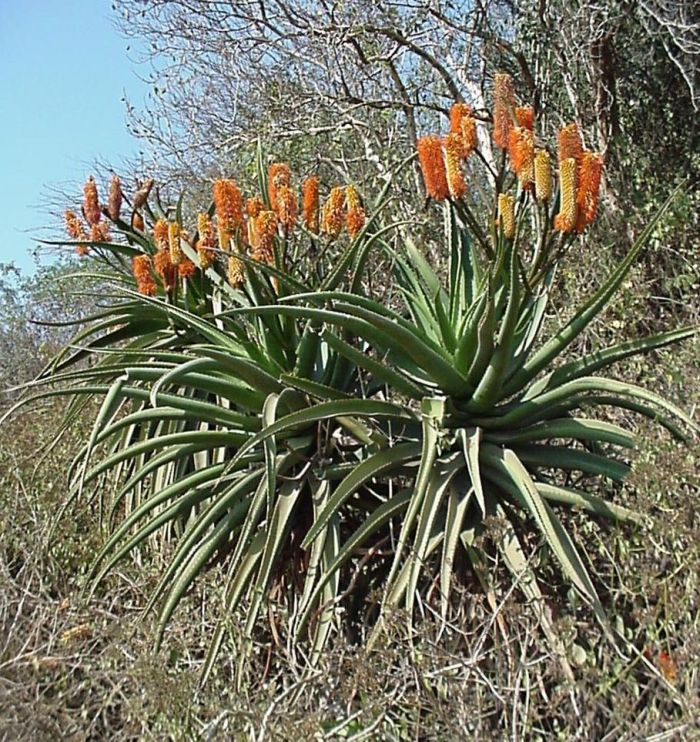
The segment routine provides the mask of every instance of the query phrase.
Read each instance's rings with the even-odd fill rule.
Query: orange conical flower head
[[[471,107],[469,105],[462,103],[455,103],[450,110],[450,133],[458,135],[462,142],[462,123],[466,118],[471,117],[472,111]],[[463,151],[460,156],[466,156],[469,152]]]
[[[294,228],[296,223],[298,207],[297,199],[291,188],[287,186],[280,186],[277,190],[277,205],[275,210],[277,214],[279,221],[287,234]]]
[[[144,232],[145,224],[143,218],[139,212],[133,212],[131,222],[132,229]]]
[[[167,291],[171,290],[175,285],[177,281],[178,271],[177,266],[173,265],[170,255],[170,251],[167,245],[155,254],[153,260],[155,272],[160,278],[164,288]]]
[[[239,287],[243,283],[245,276],[245,267],[243,262],[239,258],[234,255],[231,255],[228,260],[227,273],[227,277],[230,285],[235,288]]]
[[[257,197],[251,197],[246,200],[246,207],[245,207],[247,216],[253,218],[257,217],[265,208],[264,201],[263,203],[262,199],[256,196]]]
[[[254,247],[251,256],[254,260],[270,264],[274,264],[274,238],[277,232],[277,216],[274,211],[268,210],[264,210],[256,217],[255,224],[255,229],[257,234],[258,242]]]
[[[199,238],[197,242],[197,251],[199,259],[200,269],[205,270],[213,264],[215,259],[215,255],[213,251],[216,246],[213,225],[207,213],[199,213],[197,222]]]
[[[120,218],[121,207],[123,196],[121,186],[120,179],[117,175],[113,175],[110,182],[108,198],[108,205],[107,209],[109,216],[112,221],[115,221]]]
[[[463,150],[463,156],[466,157],[478,148],[478,139],[476,123],[476,119],[470,115],[462,119],[461,126],[461,131]]]
[[[106,222],[101,222],[98,224],[92,225],[90,231],[90,240],[93,242],[107,242],[109,239],[109,230],[108,226]]]
[[[502,229],[504,237],[511,240],[515,235],[514,197],[501,193],[498,197],[498,212],[499,222]]]
[[[547,201],[551,198],[552,190],[552,185],[551,166],[549,153],[545,150],[537,150],[534,161],[535,194],[538,201]]]
[[[577,166],[580,162],[583,151],[581,137],[577,126],[574,122],[560,129],[558,136],[558,158],[560,163],[565,160],[571,158],[575,159]]]
[[[576,198],[577,186],[577,166],[575,157],[570,157],[560,162],[559,168],[560,180],[560,210],[555,218],[554,225],[555,229],[564,232],[569,232],[573,230],[576,224],[577,214]]]
[[[67,233],[70,238],[74,240],[83,239],[86,237],[86,232],[80,219],[72,210],[66,210],[64,213],[64,219]]]
[[[221,179],[213,182],[213,197],[217,219],[220,246],[222,250],[228,250],[230,246],[230,241],[236,230],[243,226],[243,200],[241,191],[233,180]]]
[[[101,214],[96,183],[93,176],[89,176],[84,187],[84,193],[83,208],[85,219],[91,227],[98,224],[101,218]]]
[[[451,133],[446,136],[445,141],[445,152],[446,174],[450,196],[454,199],[462,198],[466,192],[467,188],[463,175],[461,165],[462,154],[463,150],[461,134],[455,134]]]
[[[507,149],[509,140],[509,135],[513,125],[513,120],[515,105],[515,97],[512,80],[509,74],[502,73],[495,74],[494,89],[493,134],[493,142],[502,149]]]
[[[182,262],[178,266],[178,272],[179,276],[186,279],[192,276],[196,271],[196,267],[194,262],[183,256]]]
[[[302,183],[303,208],[303,212],[302,216],[304,225],[311,233],[318,234],[319,228],[319,180],[316,176],[311,176]]]
[[[170,222],[168,226],[168,241],[171,263],[176,266],[180,265],[184,258],[180,242],[180,225],[176,222]]]
[[[592,222],[595,217],[598,203],[603,164],[602,158],[598,153],[584,152],[582,156],[579,172],[579,180],[576,200],[578,209],[578,216],[576,228],[576,232],[582,232],[585,227]]]
[[[345,195],[347,208],[346,223],[348,233],[352,238],[362,229],[365,223],[366,217],[365,211],[361,204],[360,196],[357,190],[353,185],[346,186]]]
[[[534,141],[532,133],[527,129],[517,126],[511,130],[509,137],[509,151],[512,168],[517,175],[520,183],[524,187],[534,180]]]
[[[346,197],[345,188],[337,186],[332,188],[328,198],[324,204],[322,214],[322,231],[326,234],[333,238],[337,238],[341,231],[345,221],[345,201]]]
[[[271,209],[276,211],[278,194],[278,189],[282,187],[291,187],[291,173],[289,165],[285,163],[271,163],[268,168],[268,183],[267,181],[269,203]]]
[[[419,161],[425,185],[428,196],[438,201],[446,199],[449,194],[449,190],[442,144],[440,138],[434,135],[428,135],[417,140],[417,148]]]
[[[530,132],[534,132],[534,109],[530,106],[520,106],[515,108],[515,115],[518,127],[526,129]]]
[[[169,247],[169,231],[168,222],[160,218],[155,224],[153,228],[153,235],[154,241],[158,249],[164,249]]]
[[[132,265],[133,273],[137,286],[138,293],[148,296],[152,296],[156,294],[157,288],[150,271],[151,261],[149,256],[145,255],[139,255],[133,258]]]

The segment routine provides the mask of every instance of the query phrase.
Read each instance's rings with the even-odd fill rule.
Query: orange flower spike
[[[271,163],[268,168],[268,183],[267,183],[270,208],[275,211],[277,210],[277,203],[278,189],[281,187],[291,187],[291,173],[289,165],[285,163]]]
[[[64,219],[67,233],[70,238],[74,240],[85,238],[86,234],[82,223],[79,217],[71,210],[66,210],[64,213]]]
[[[513,127],[513,118],[515,106],[515,97],[512,79],[507,73],[496,73],[494,83],[493,142],[502,149],[508,149],[509,133]]]
[[[545,150],[537,150],[534,160],[534,170],[535,192],[537,201],[547,201],[551,198],[552,190],[552,185],[551,166],[549,153]]]
[[[504,234],[505,239],[512,239],[515,235],[514,197],[501,193],[498,197],[498,212],[499,222]]]
[[[249,217],[254,218],[258,216],[265,208],[264,203],[261,198],[257,197],[251,197],[246,200],[246,205],[245,207],[246,213]]]
[[[463,155],[465,158],[478,148],[478,139],[476,123],[476,119],[471,116],[467,116],[462,119],[461,124],[461,132],[463,148]]]
[[[302,185],[303,206],[302,217],[303,224],[308,230],[314,234],[318,234],[319,228],[319,179],[315,176],[311,176],[304,181]]]
[[[419,161],[426,189],[428,196],[437,201],[441,201],[447,198],[449,194],[449,189],[441,139],[433,134],[418,139],[417,146]]]
[[[559,175],[560,173],[560,210],[555,219],[554,226],[558,231],[569,232],[573,230],[576,224],[577,216],[576,196],[577,170],[575,158],[571,157],[560,162]]]
[[[467,188],[461,168],[461,164],[463,148],[461,134],[451,134],[446,135],[445,142],[445,150],[446,174],[450,196],[454,199],[460,199],[465,195]]]
[[[472,112],[472,108],[468,105],[463,103],[455,103],[450,110],[450,133],[461,134],[462,121],[466,117],[471,116]]]
[[[471,117],[472,111],[471,107],[469,105],[462,103],[455,103],[450,110],[450,133],[458,135],[463,145],[461,155],[462,157],[466,157],[469,153],[464,145],[462,134],[462,127],[464,119]]]
[[[95,226],[101,221],[101,214],[96,183],[93,176],[89,176],[84,187],[84,192],[83,209],[85,218],[90,226]]]
[[[93,242],[107,242],[109,239],[109,231],[108,226],[106,222],[101,222],[98,224],[91,226],[90,235],[90,240]]]
[[[280,186],[277,190],[277,205],[276,212],[280,223],[283,227],[286,233],[291,232],[296,224],[298,207],[297,199],[291,188],[287,186]]]
[[[583,150],[581,137],[577,126],[574,122],[560,129],[558,136],[558,158],[560,163],[565,160],[571,158],[575,159],[577,165],[580,163]]]
[[[156,294],[157,288],[153,280],[150,269],[151,263],[150,257],[146,255],[140,255],[133,258],[132,263],[133,274],[137,285],[138,292],[143,295],[152,296]]]
[[[346,195],[345,188],[339,186],[332,188],[328,198],[323,206],[322,219],[322,231],[334,239],[338,237],[346,220],[345,217],[345,205]]]
[[[178,266],[183,261],[184,257],[180,243],[180,225],[176,222],[171,222],[168,226],[168,240],[170,259],[173,265]]]
[[[145,228],[145,224],[143,218],[140,213],[135,211],[132,215],[131,223],[132,229],[137,230],[143,232]]]
[[[254,260],[270,264],[274,264],[274,237],[277,232],[277,226],[278,222],[276,212],[269,210],[264,210],[256,218],[255,223],[255,227],[258,239],[258,243],[253,249],[251,256]]]
[[[120,179],[117,175],[113,175],[110,182],[108,197],[108,204],[107,209],[110,220],[115,221],[120,218],[121,207],[123,198]]]
[[[581,226],[580,231],[594,220],[597,210],[603,165],[602,157],[598,153],[584,152],[582,156],[579,171],[579,181],[576,200],[579,211],[579,223],[577,227]]]
[[[534,180],[534,140],[531,132],[519,126],[512,128],[509,138],[509,151],[512,168],[518,176],[519,181],[524,188]]]
[[[154,268],[162,283],[165,290],[168,291],[174,287],[177,280],[177,267],[171,261],[169,249],[166,244],[166,247],[158,251],[153,258]]]
[[[216,245],[214,234],[213,226],[207,213],[199,213],[197,222],[199,238],[197,244],[197,251],[199,259],[200,269],[205,270],[213,264],[215,259],[213,249]]]
[[[515,116],[519,127],[526,129],[530,132],[534,132],[534,109],[530,106],[520,106],[515,108]]]
[[[82,258],[82,257],[86,257],[89,253],[89,249],[87,245],[83,244],[79,244],[78,246],[77,244],[75,251],[78,256]]]
[[[213,182],[213,197],[219,229],[232,234],[243,225],[243,200],[241,190],[233,180],[221,179]]]
[[[345,190],[345,198],[347,207],[346,226],[349,236],[354,237],[363,227],[366,220],[366,216],[365,211],[361,204],[360,196],[357,190],[353,185],[348,185]]]
[[[178,272],[179,276],[186,279],[190,277],[195,274],[196,270],[196,266],[192,261],[185,257],[182,262],[178,264]]]
[[[167,248],[169,244],[169,231],[168,222],[160,218],[155,224],[153,228],[153,236],[156,246],[161,249]]]

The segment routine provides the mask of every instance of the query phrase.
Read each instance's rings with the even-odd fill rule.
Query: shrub
[[[462,103],[453,108],[450,134],[420,139],[418,153],[428,195],[444,208],[446,271],[435,270],[412,239],[410,225],[379,222],[391,189],[390,180],[367,213],[354,186],[334,187],[321,210],[316,178],[303,183],[301,225],[289,166],[276,162],[266,169],[258,152],[259,195],[246,201],[234,180],[215,181],[212,206],[199,216],[191,239],[181,205],[165,208],[148,182],[131,201],[131,220],[122,220],[119,182],[112,183],[109,204],[101,209],[94,180],[85,185],[84,226],[74,213],[66,213],[71,245],[93,257],[91,276],[111,286],[92,322],[31,386],[59,385],[33,396],[69,394],[68,422],[95,396],[102,402],[91,435],[71,468],[68,504],[81,497],[98,503],[108,534],[89,575],[92,591],[121,560],[148,543],[172,549],[168,565],[149,597],[147,611],[159,606],[158,638],[193,581],[213,562],[224,564],[223,609],[203,671],[206,678],[235,615],[244,622],[238,667],[244,667],[260,618],[267,612],[273,641],[298,648],[300,638],[311,638],[310,661],[316,660],[338,622],[374,624],[373,642],[391,611],[402,606],[411,618],[417,597],[447,617],[454,574],[470,572],[488,596],[494,593],[488,550],[495,548],[527,597],[554,651],[562,652],[526,549],[531,533],[541,539],[609,636],[613,636],[581,551],[556,514],[562,505],[623,522],[642,518],[613,501],[614,487],[631,469],[623,454],[635,444],[630,431],[586,413],[595,408],[622,408],[650,417],[681,438],[697,427],[683,411],[654,392],[595,374],[616,362],[690,337],[696,328],[687,327],[565,359],[564,353],[607,304],[664,213],[660,211],[611,275],[556,333],[542,337],[558,262],[596,215],[602,158],[583,149],[575,124],[564,128],[559,135],[558,178],[552,179],[550,152],[535,146],[533,110],[517,106],[510,77],[496,78],[493,130],[500,157],[488,158],[478,140],[487,130]],[[389,257],[402,304],[391,308],[364,290],[364,277],[374,251]],[[464,180],[465,161],[483,163],[495,194],[489,200]],[[105,215],[121,238],[109,242]]]

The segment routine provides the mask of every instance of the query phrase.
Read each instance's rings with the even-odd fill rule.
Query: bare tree
[[[182,178],[190,179],[227,165],[258,136],[280,148],[300,150],[312,136],[322,162],[346,176],[362,179],[363,174],[382,175],[393,153],[404,157],[424,128],[436,128],[455,100],[467,100],[486,118],[485,89],[490,73],[486,63],[488,47],[512,50],[513,5],[505,0],[438,2],[431,0],[357,0],[348,3],[296,0],[120,0],[117,4],[122,30],[144,40],[152,67],[153,94],[145,111],[131,110],[133,131],[150,142]]]

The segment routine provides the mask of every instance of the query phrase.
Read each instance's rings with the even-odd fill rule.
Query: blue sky
[[[0,263],[14,263],[27,272],[33,269],[34,236],[47,236],[44,228],[52,223],[44,205],[47,187],[82,183],[90,172],[92,162],[97,159],[116,163],[138,151],[138,142],[127,133],[124,94],[138,106],[145,99],[146,87],[138,78],[133,51],[127,51],[130,42],[120,36],[114,25],[109,0],[0,0],[0,202],[2,209],[0,220]]]

